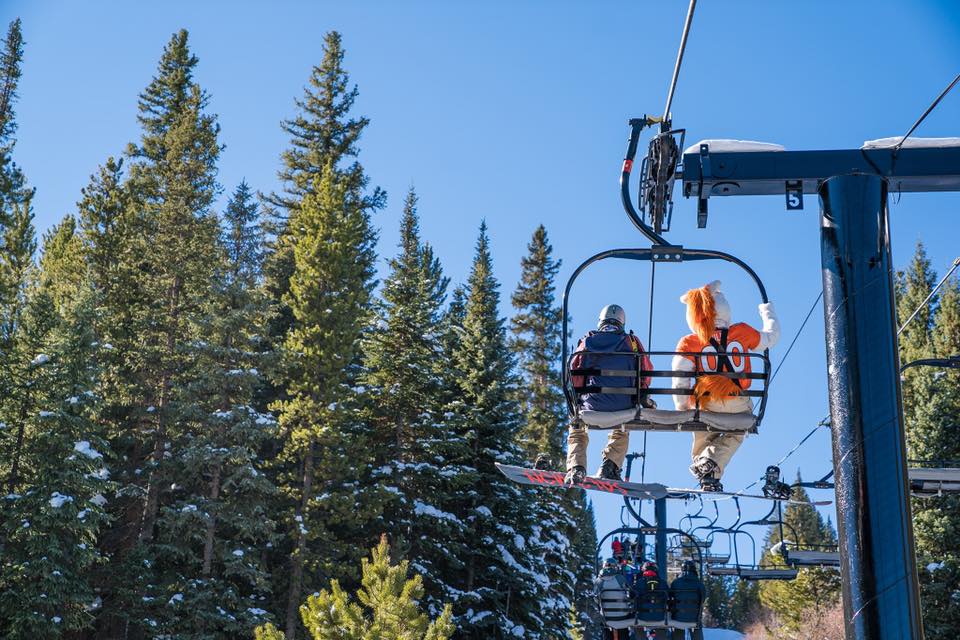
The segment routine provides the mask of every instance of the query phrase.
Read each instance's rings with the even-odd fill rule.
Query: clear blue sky
[[[80,190],[99,163],[137,137],[136,95],[150,81],[162,48],[174,31],[185,26],[200,62],[196,77],[212,96],[210,108],[219,115],[225,145],[219,176],[228,194],[244,177],[254,189],[271,191],[286,138],[279,128],[321,54],[322,33],[335,28],[343,33],[348,68],[362,91],[356,109],[371,118],[360,156],[374,182],[390,192],[389,207],[377,217],[383,257],[394,252],[402,195],[411,184],[418,189],[423,230],[455,282],[466,278],[479,222],[488,220],[506,314],[526,243],[537,223],[546,223],[557,255],[564,260],[563,280],[582,259],[608,247],[645,245],[621,211],[617,183],[630,117],[662,110],[687,2],[231,2],[37,2],[6,0],[0,6],[0,19],[22,18],[26,48],[15,157],[36,189],[37,226],[43,230],[74,209]],[[856,148],[866,139],[902,134],[960,68],[960,9],[954,2],[782,2],[703,1],[698,8],[673,109],[675,125],[688,128],[688,144],[702,138],[741,138],[777,142],[791,149]],[[804,212],[786,213],[782,197],[712,200],[708,230],[695,229],[695,202],[678,201],[670,240],[689,246],[721,249],[745,259],[762,277],[782,319],[784,342],[771,355],[777,363],[821,287],[816,200],[808,196]],[[761,435],[747,441],[723,480],[729,488],[741,488],[779,458],[827,413],[822,314],[817,309],[774,386]],[[902,267],[921,238],[939,272],[960,252],[956,234],[960,195],[905,195],[892,209],[895,263]],[[715,278],[722,279],[738,319],[756,322],[756,294],[740,274],[731,269],[684,265],[658,273],[653,349],[670,349],[685,330],[680,293]],[[584,331],[601,305],[615,301],[626,308],[635,331],[646,338],[649,273],[644,266],[599,268],[574,290],[575,333]],[[651,435],[646,479],[688,486],[688,435]],[[789,477],[800,467],[809,479],[830,469],[829,433],[821,431],[784,466]],[[960,92],[949,95],[916,136],[960,135]],[[597,498],[600,535],[618,522],[619,502]],[[599,459],[600,436],[591,449],[591,466]],[[732,507],[725,502],[723,521],[732,519]],[[670,506],[675,520],[683,505]]]

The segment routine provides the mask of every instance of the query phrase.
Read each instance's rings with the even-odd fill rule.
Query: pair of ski
[[[701,489],[681,488],[670,488],[658,483],[639,483],[617,480],[611,480],[588,476],[582,483],[575,485],[564,484],[564,474],[560,472],[527,468],[496,463],[497,468],[509,479],[520,484],[551,488],[577,488],[603,492],[630,498],[645,499],[676,498],[686,498],[692,495],[700,495],[706,498],[726,499],[731,497],[781,501],[788,504],[797,504],[819,506],[829,505],[832,501],[800,501],[776,498],[753,494],[706,491]]]

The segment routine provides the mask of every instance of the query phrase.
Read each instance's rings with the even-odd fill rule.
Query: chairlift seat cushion
[[[580,411],[580,419],[587,425],[604,429],[617,427],[631,421],[636,417],[637,411],[633,408],[616,411],[597,411],[585,409]]]
[[[840,561],[839,553],[835,552],[812,550],[788,550],[788,560],[789,564],[799,566],[840,566]]]
[[[636,620],[637,624],[643,626],[651,627],[660,626],[666,626],[667,622],[666,617],[648,618],[642,618],[638,613]]]
[[[706,424],[717,429],[725,431],[748,431],[756,425],[757,417],[750,412],[734,413],[727,413],[704,411],[700,411],[700,420]]]
[[[638,414],[639,419],[648,421],[652,423],[664,425],[679,425],[694,420],[695,412],[691,410],[648,409],[643,407]]]

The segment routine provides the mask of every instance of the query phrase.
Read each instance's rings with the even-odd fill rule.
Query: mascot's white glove
[[[763,303],[758,306],[760,316],[762,320],[762,329],[760,332],[760,342],[757,349],[766,349],[774,347],[780,339],[780,328],[778,319],[772,302]]]

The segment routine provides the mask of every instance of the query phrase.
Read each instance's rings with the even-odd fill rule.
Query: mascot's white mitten
[[[760,337],[759,349],[768,349],[773,347],[778,343],[780,336],[780,325],[772,302],[759,304],[758,308],[762,321],[762,328],[760,332]]]

